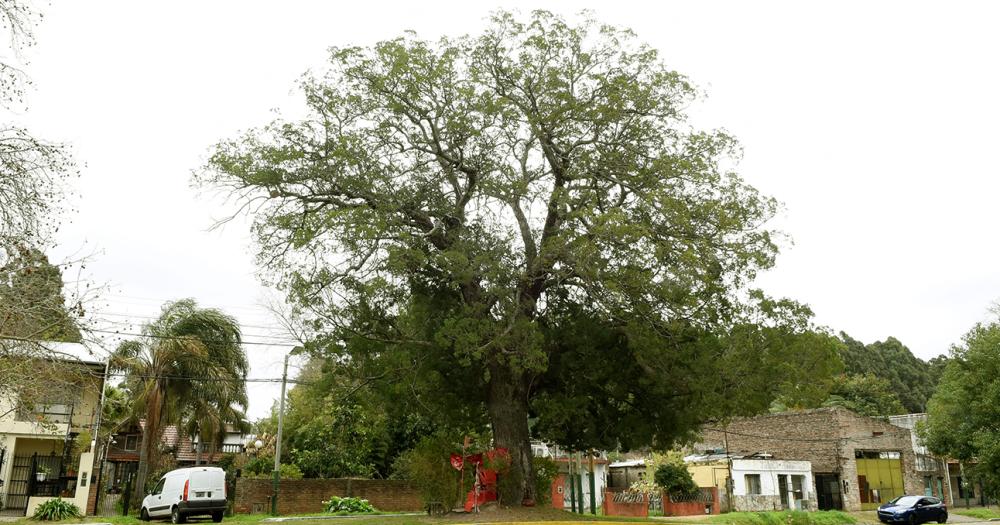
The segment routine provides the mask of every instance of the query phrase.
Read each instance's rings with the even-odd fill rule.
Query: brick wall
[[[719,492],[717,488],[713,487],[709,488],[702,488],[701,491],[705,497],[697,498],[692,501],[687,501],[675,502],[666,492],[661,495],[664,516],[686,516],[712,514],[720,514],[721,509],[720,505]]]
[[[395,480],[347,479],[299,479],[297,480],[281,480],[279,487],[279,514],[296,514],[321,512],[323,508],[322,502],[333,496],[351,496],[367,499],[380,511],[418,511],[423,509],[423,503],[419,491],[408,482]],[[251,513],[257,508],[264,512],[269,512],[272,492],[272,481],[268,479],[252,479],[242,478],[237,480],[234,506],[236,513]]]
[[[88,497],[87,507],[84,512],[86,516],[92,516],[96,514],[96,506],[100,476],[94,476],[91,480]]]
[[[847,482],[847,489],[842,495],[845,510],[860,510],[860,503],[855,450],[899,451],[902,462],[904,486],[907,493],[923,494],[923,481],[917,472],[910,431],[879,419],[861,416],[840,407],[831,407],[811,410],[787,412],[737,419],[726,425],[703,430],[701,443],[695,446],[695,450],[716,449],[728,450],[732,455],[771,454],[776,459],[811,461],[813,474],[822,473],[838,474],[842,480]]]
[[[619,492],[605,491],[602,504],[603,515],[610,516],[648,517],[649,503],[649,496],[645,494],[641,495],[641,500],[633,501],[622,501],[618,502],[614,501],[616,497],[623,494]]]

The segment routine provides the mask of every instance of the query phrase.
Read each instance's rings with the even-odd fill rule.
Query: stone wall
[[[323,501],[329,500],[331,496],[350,496],[368,499],[379,511],[416,511],[423,510],[423,503],[419,491],[408,482],[395,480],[348,479],[300,479],[296,480],[282,480],[279,485],[278,514],[293,514],[323,512]],[[272,482],[268,479],[255,479],[241,478],[237,480],[234,507],[236,513],[269,512],[272,492]]]
[[[782,510],[782,506],[779,495],[733,495],[734,509],[739,512],[752,512]]]
[[[693,447],[700,452],[710,449],[728,450],[733,455],[771,454],[775,459],[800,460],[811,461],[813,474],[838,474],[847,487],[842,496],[845,511],[860,510],[855,450],[900,451],[905,492],[913,494],[923,494],[923,481],[915,468],[915,458],[910,431],[880,419],[861,416],[840,407],[831,407],[810,410],[786,412],[733,420],[729,425],[703,429],[701,443]]]

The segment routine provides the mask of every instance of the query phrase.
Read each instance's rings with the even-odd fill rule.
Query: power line
[[[205,377],[174,375],[157,375],[135,374],[120,372],[105,373],[95,373],[90,375],[101,377],[118,377],[144,379],[165,379],[191,381],[203,381],[259,383],[281,383],[283,378],[237,378],[215,377]],[[294,379],[286,379],[288,383],[307,385],[315,384],[313,382]]]
[[[152,315],[146,315],[101,311],[96,315],[101,316],[107,316],[131,318],[136,318],[148,320],[155,320],[159,317]],[[284,328],[280,326],[254,325],[240,322],[239,324],[243,327],[270,330],[284,330]]]
[[[274,339],[289,343],[298,343],[298,340],[288,336],[251,333],[241,331],[241,336],[245,336],[252,339],[257,338]],[[100,320],[100,322],[113,325],[129,327],[135,326],[136,323],[121,321],[108,320]]]
[[[188,337],[147,334],[114,330],[91,329],[88,331],[100,333],[123,336],[145,337],[149,338],[167,340],[185,340],[189,339]],[[241,341],[240,345],[255,345],[294,348],[302,345],[298,344],[275,343],[255,341]],[[200,339],[197,340],[207,343],[231,343],[231,341]]]

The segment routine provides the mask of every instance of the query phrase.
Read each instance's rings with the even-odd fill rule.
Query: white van
[[[173,470],[165,474],[158,482],[150,494],[144,498],[140,511],[140,519],[147,521],[154,518],[170,518],[173,524],[185,523],[188,516],[210,515],[215,523],[222,522],[227,502],[225,472],[220,467],[192,467]]]

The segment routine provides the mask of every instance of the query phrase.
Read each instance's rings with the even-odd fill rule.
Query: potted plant
[[[42,464],[37,467],[35,475],[36,477],[36,481],[40,482],[44,482],[47,478],[51,471],[49,465]]]

